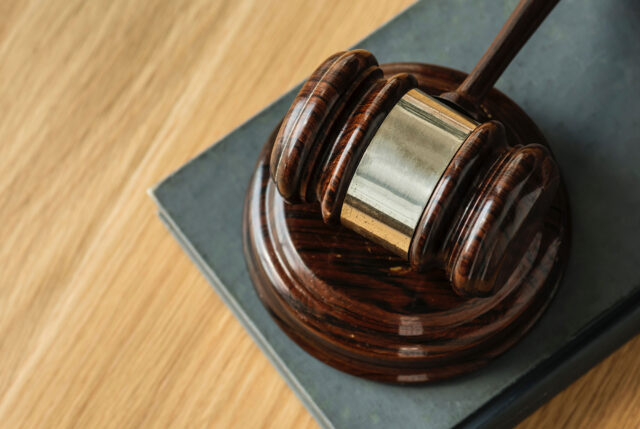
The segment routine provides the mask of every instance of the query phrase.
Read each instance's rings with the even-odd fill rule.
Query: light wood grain
[[[409,5],[410,1],[206,1],[52,0],[47,2],[2,0],[0,4],[0,389],[0,427],[263,427],[284,428],[315,427],[313,420],[160,223],[145,190],[252,115],[308,74],[322,58],[353,43]],[[550,423],[584,426],[634,427],[639,418],[640,342],[637,338],[527,420],[523,427],[549,427]]]

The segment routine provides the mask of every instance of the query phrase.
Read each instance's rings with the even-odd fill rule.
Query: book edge
[[[471,428],[482,427],[513,427],[578,379],[636,335],[640,324],[640,289],[621,299],[618,303],[582,329],[575,337],[557,351],[532,368],[511,384],[505,388],[457,425],[457,427]]]
[[[333,425],[324,412],[320,409],[304,387],[287,366],[243,309],[227,291],[224,285],[215,273],[204,261],[183,234],[179,227],[163,209],[152,193],[152,197],[158,206],[158,216],[183,249],[195,264],[216,292],[249,334],[286,382],[317,422],[324,428],[333,429]]]

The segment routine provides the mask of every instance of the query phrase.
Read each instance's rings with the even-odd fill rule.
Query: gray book
[[[162,220],[321,425],[325,427],[350,428],[394,427],[511,426],[640,330],[640,167],[640,120],[640,46],[637,42],[640,3],[632,1],[566,0],[558,5],[498,82],[496,86],[520,104],[546,135],[561,167],[569,191],[573,225],[573,242],[569,265],[558,292],[549,309],[523,341],[481,370],[449,381],[418,387],[403,387],[380,384],[341,373],[306,354],[277,327],[259,301],[245,268],[241,237],[243,197],[260,150],[274,126],[285,113],[298,88],[291,91],[152,189]],[[396,61],[422,61],[469,71],[514,8],[516,0],[490,0],[472,1],[430,0],[417,3],[356,46],[372,51],[381,63]]]

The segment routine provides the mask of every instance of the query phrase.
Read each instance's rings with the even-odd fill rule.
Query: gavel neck
[[[441,94],[437,98],[449,106],[479,122],[484,122],[490,119],[490,118],[482,107],[482,104],[477,100],[471,99],[463,93],[456,90]]]
[[[463,82],[454,91],[445,93],[441,97],[454,103],[475,119],[481,121],[486,120],[486,115],[482,108],[482,101],[510,63],[558,2],[560,0],[521,0],[508,19],[490,46]]]

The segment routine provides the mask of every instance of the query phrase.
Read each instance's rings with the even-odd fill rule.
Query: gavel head
[[[414,76],[405,73],[385,77],[372,54],[362,49],[333,55],[320,65],[303,86],[283,120],[271,153],[270,172],[280,194],[289,202],[319,203],[321,215],[327,224],[340,223],[407,260],[414,269],[444,268],[455,291],[462,295],[480,296],[492,293],[502,273],[512,273],[513,267],[503,268],[519,259],[517,241],[525,235],[535,234],[558,189],[559,175],[557,165],[546,148],[536,144],[509,144],[504,126],[499,121],[476,122],[459,107],[421,92]]]

